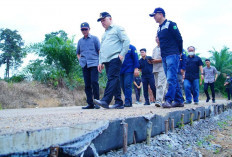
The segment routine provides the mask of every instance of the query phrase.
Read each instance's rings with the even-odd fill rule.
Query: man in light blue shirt
[[[105,33],[103,35],[101,43],[100,53],[99,60],[98,71],[101,72],[104,67],[103,64],[105,65],[107,76],[108,79],[103,98],[100,100],[94,99],[94,103],[98,104],[104,108],[109,108],[109,105],[112,100],[113,96],[115,97],[115,103],[111,108],[119,109],[123,109],[124,108],[122,98],[121,100],[120,78],[120,70],[122,63],[122,61],[128,51],[130,42],[129,39],[126,34],[124,29],[122,27],[115,25],[112,24],[112,19],[110,14],[106,12],[102,12],[100,15],[100,18],[96,21],[100,22],[101,20],[102,25],[105,29]]]
[[[93,103],[93,96],[95,99],[99,99],[99,93],[98,74],[98,70],[97,68],[99,60],[99,56],[100,44],[99,39],[95,36],[89,34],[90,28],[88,23],[86,22],[85,22],[81,24],[81,31],[83,35],[83,37],[78,41],[77,50],[77,55],[81,68],[82,66],[84,80],[85,84],[85,91],[87,99],[87,105],[86,107],[82,107],[82,109],[94,109],[94,108],[98,109],[101,108],[97,105]]]

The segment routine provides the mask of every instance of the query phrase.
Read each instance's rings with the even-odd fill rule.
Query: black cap
[[[90,28],[88,23],[87,22],[83,22],[80,27],[82,28],[80,29],[85,28]]]
[[[146,48],[142,48],[142,49],[139,50],[141,51],[145,51],[146,53]]]
[[[152,17],[157,13],[162,13],[165,18],[165,13],[164,9],[159,7],[160,8],[156,8],[153,13],[149,14],[150,17]]]
[[[111,15],[107,12],[103,12],[99,14],[101,15],[100,16],[98,20],[96,21],[98,22],[105,18],[106,17],[111,17]]]

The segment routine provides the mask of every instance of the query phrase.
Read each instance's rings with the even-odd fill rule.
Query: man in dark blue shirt
[[[76,54],[77,52],[77,55],[78,59],[83,71],[84,80],[85,84],[85,91],[88,105],[86,107],[82,107],[82,109],[91,109],[95,108],[97,109],[101,108],[97,105],[93,103],[93,96],[95,99],[99,99],[99,92],[98,75],[98,71],[97,67],[99,62],[99,56],[100,44],[99,39],[95,36],[89,34],[90,28],[88,23],[86,22],[85,22],[81,24],[81,29],[82,33],[84,36],[78,42]]]
[[[186,97],[186,101],[185,104],[191,104],[192,102],[192,94],[193,96],[193,100],[195,105],[198,105],[199,101],[199,69],[203,74],[203,67],[202,69],[203,63],[201,59],[201,58],[195,55],[195,47],[191,46],[189,46],[187,50],[188,50],[188,56],[186,62],[186,68],[184,84],[185,93]]]
[[[182,107],[184,106],[182,96],[183,98],[182,93],[179,85],[177,77],[178,69],[180,58],[180,54],[182,53],[183,45],[183,41],[180,33],[175,22],[170,21],[165,18],[165,11],[161,8],[156,8],[153,13],[148,15],[154,18],[157,23],[159,23],[159,27],[157,33],[160,43],[162,61],[168,84],[168,90],[165,96],[165,102],[163,105],[164,108],[178,107]],[[172,104],[172,101],[174,101],[174,104]]]
[[[146,49],[144,48],[140,50],[141,57],[142,57],[139,61],[139,68],[142,72],[142,79],[144,94],[145,101],[144,105],[150,105],[149,99],[148,96],[148,86],[149,84],[152,91],[154,97],[156,100],[156,90],[154,76],[152,72],[153,72],[153,64],[151,63],[152,59],[152,57],[150,56],[146,56]]]
[[[139,75],[138,66],[139,68],[138,57],[138,56],[136,48],[132,45],[130,45],[129,48],[128,52],[125,57],[125,59],[121,67],[120,74],[120,81],[121,87],[125,97],[125,102],[124,107],[132,107],[132,91],[133,75]]]

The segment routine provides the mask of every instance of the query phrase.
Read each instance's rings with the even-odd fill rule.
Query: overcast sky
[[[97,20],[101,12],[105,11],[109,12],[112,16],[114,24],[124,27],[129,37],[131,42],[138,50],[142,48],[147,48],[148,54],[150,56],[155,45],[155,38],[158,25],[153,18],[149,17],[149,13],[152,13],[156,7],[161,7],[165,10],[167,19],[176,22],[183,38],[183,43],[185,50],[188,46],[192,45],[196,47],[196,52],[201,54],[199,56],[209,57],[208,51],[213,49],[220,50],[225,46],[229,47],[231,51],[232,43],[232,0],[148,0],[0,0],[1,4],[0,15],[0,28],[7,28],[18,31],[27,45],[31,43],[40,42],[44,40],[44,35],[51,32],[62,30],[68,33],[69,37],[75,36],[75,42],[77,42],[82,36],[80,29],[80,24],[83,22],[88,22],[91,28],[90,33],[99,37],[100,41],[104,30],[101,24]],[[0,77],[3,77],[4,68],[2,65],[0,72]],[[34,59],[33,55],[30,55],[26,60]]]

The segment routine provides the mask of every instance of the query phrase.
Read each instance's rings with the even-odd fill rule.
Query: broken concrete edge
[[[168,130],[170,131],[173,124],[171,124],[174,119],[174,127],[181,127],[181,120],[183,120],[183,124],[188,124],[191,120],[191,113],[193,113],[193,121],[195,121],[199,118],[201,119],[205,119],[205,117],[212,117],[218,115],[217,111],[220,110],[225,111],[222,109],[226,108],[231,109],[232,103],[226,104],[213,104],[201,107],[198,107],[194,109],[188,109],[177,111],[170,112],[164,116],[157,115],[157,114],[132,118],[126,118],[124,122],[128,124],[128,142],[127,140],[128,145],[139,142],[147,141],[147,130],[149,122],[152,122],[152,127],[151,136],[153,137],[161,134],[165,132],[165,120],[169,122],[169,126]],[[119,149],[123,147],[123,129],[121,125],[121,120],[117,120],[110,122],[109,127],[101,134],[95,139],[91,142],[94,144],[99,155],[103,154],[110,151]],[[94,156],[91,149],[88,147],[84,154],[87,157]],[[183,115],[183,119],[181,119],[181,115]]]
[[[219,113],[216,111],[227,109],[231,109],[232,103],[227,104],[215,104],[209,105],[202,107],[198,107],[194,109],[187,109],[178,111],[170,112],[164,116],[162,116],[155,114],[151,114],[143,116],[126,118],[113,120],[107,122],[107,125],[103,125],[96,129],[77,138],[74,138],[68,141],[61,143],[55,143],[50,145],[45,148],[31,150],[20,152],[21,151],[10,153],[0,153],[0,156],[46,156],[50,154],[50,147],[54,146],[58,146],[60,155],[73,156],[78,156],[82,155],[87,156],[94,156],[94,153],[102,154],[110,151],[118,149],[123,147],[123,132],[122,123],[123,121],[128,124],[128,145],[129,145],[135,142],[142,142],[146,140],[147,136],[147,124],[152,121],[152,127],[151,136],[153,137],[162,133],[165,131],[165,121],[168,120],[169,122],[169,126],[171,126],[171,120],[174,119],[174,127],[180,127],[181,115],[184,114],[183,123],[185,124],[190,123],[190,113],[194,113],[193,120],[197,120],[198,114],[200,111],[200,119],[204,118],[204,111],[207,117],[213,116]]]
[[[106,129],[107,129],[109,125],[109,121],[100,121],[98,122],[82,124],[78,124],[74,126],[67,127],[55,128],[44,129],[33,131],[19,132],[15,134],[3,135],[0,136],[0,156],[18,156],[16,155],[25,156],[30,156],[39,155],[44,156],[48,155],[50,151],[50,147],[57,146],[65,146],[69,144],[77,143],[76,148],[77,149],[81,150],[83,146],[89,143]]]

